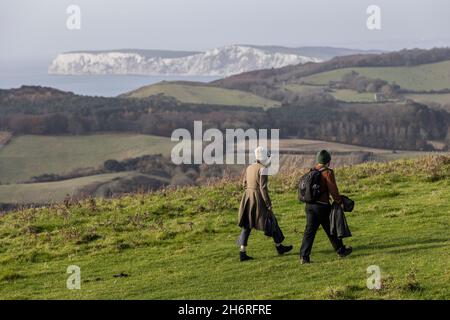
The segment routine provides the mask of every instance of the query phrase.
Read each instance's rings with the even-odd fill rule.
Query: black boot
[[[307,264],[311,263],[310,262],[310,257],[308,256],[304,256],[306,257],[302,257],[300,258],[301,262],[302,265]]]
[[[345,247],[345,246],[341,248],[337,251],[338,256],[341,258],[343,258],[351,254],[352,252],[352,247]]]
[[[293,245],[285,246],[281,244],[278,246],[276,246],[276,249],[279,255],[283,255],[283,254],[288,252],[292,250],[293,249]]]
[[[241,262],[249,260],[253,260],[253,258],[247,255],[246,252],[240,251],[240,260]]]

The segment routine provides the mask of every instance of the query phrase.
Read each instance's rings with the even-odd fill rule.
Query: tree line
[[[215,128],[223,130],[237,128],[279,128],[281,137],[317,139],[381,148],[420,150],[431,150],[432,146],[428,144],[428,140],[445,140],[448,132],[449,114],[444,110],[432,109],[414,102],[373,104],[375,105],[338,103],[325,93],[312,98],[304,97],[275,108],[268,109],[244,107],[181,103],[175,99],[164,96],[153,96],[147,99],[108,98],[80,96],[68,93],[61,94],[53,89],[37,88],[34,94],[38,98],[30,99],[30,87],[25,87],[22,97],[20,91],[10,92],[0,92],[0,130],[12,132],[16,134],[32,134],[55,135],[64,134],[79,135],[97,132],[132,132],[170,137],[174,129],[185,128],[193,132],[193,124],[195,120],[202,120],[204,129]]]

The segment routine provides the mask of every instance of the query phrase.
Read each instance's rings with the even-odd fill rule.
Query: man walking
[[[252,228],[257,230],[264,231],[265,235],[272,237],[274,241],[277,252],[281,255],[292,250],[292,246],[285,246],[281,244],[285,238],[272,211],[272,205],[268,190],[268,181],[267,168],[270,164],[270,155],[266,149],[260,146],[255,151],[256,162],[248,166],[244,174],[243,185],[245,189],[240,205],[238,221],[241,228],[241,234],[237,241],[240,248],[240,261],[244,261],[254,259],[246,254],[246,250],[248,239]]]
[[[301,263],[304,264],[310,263],[310,255],[316,233],[320,225],[322,226],[328,237],[334,249],[337,253],[339,257],[344,257],[352,253],[352,248],[344,246],[343,241],[330,233],[330,222],[329,218],[331,211],[330,194],[334,201],[341,205],[342,205],[342,200],[335,179],[333,170],[329,168],[331,160],[331,156],[329,152],[325,150],[322,150],[317,153],[316,160],[317,163],[313,170],[319,171],[321,175],[320,180],[319,199],[313,203],[307,203],[305,208],[306,214],[306,225],[300,252]]]

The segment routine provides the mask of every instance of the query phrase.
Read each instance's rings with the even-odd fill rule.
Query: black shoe
[[[241,262],[249,260],[253,260],[253,258],[247,255],[246,252],[242,252],[241,250],[240,255],[240,260]]]
[[[343,258],[351,254],[352,252],[352,247],[344,247],[346,246],[343,247],[337,252],[339,257],[342,258]]]
[[[302,265],[307,264],[311,263],[310,262],[310,258],[308,257],[302,257],[300,258],[301,262]]]
[[[293,249],[293,245],[285,246],[281,244],[278,246],[276,246],[276,249],[279,255],[283,255],[283,254],[288,252],[292,250]]]

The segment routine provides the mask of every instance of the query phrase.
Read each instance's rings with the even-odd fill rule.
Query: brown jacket
[[[245,189],[241,200],[238,219],[238,224],[240,227],[253,228],[264,231],[267,217],[271,210],[272,205],[268,190],[268,176],[261,173],[265,170],[267,170],[261,163],[255,163],[249,166],[248,166],[244,174],[243,185]]]
[[[326,168],[321,172],[320,189],[320,196],[318,201],[325,203],[330,203],[330,195],[338,204],[342,204],[342,199],[339,192],[335,179],[333,170],[321,164],[318,164],[314,167],[317,169]]]

